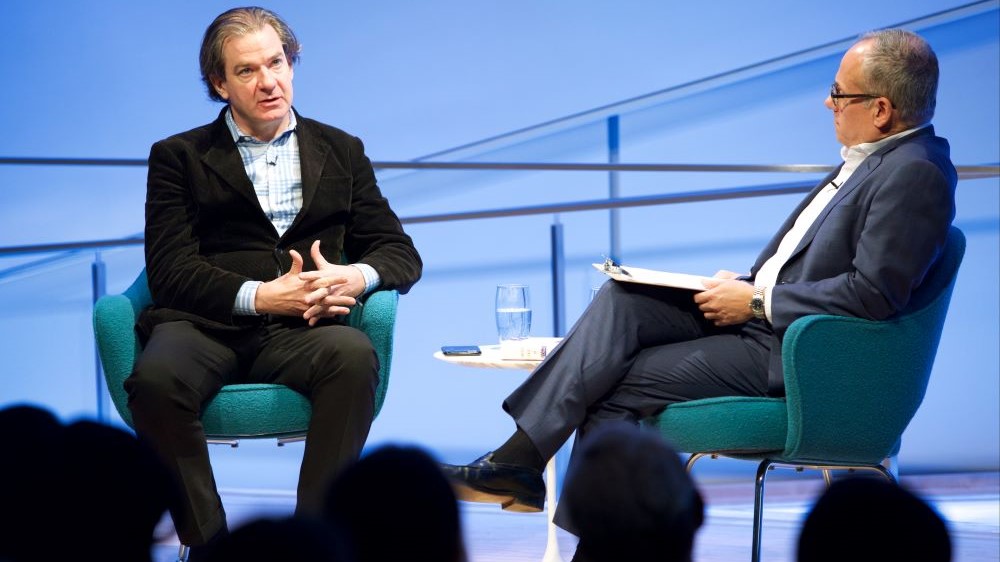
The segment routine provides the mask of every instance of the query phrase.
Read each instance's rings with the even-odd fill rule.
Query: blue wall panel
[[[584,117],[460,150],[456,147],[707,78],[956,6],[962,2],[844,0],[833,15],[828,4],[791,1],[755,5],[724,1],[706,19],[699,6],[663,2],[558,4],[517,1],[490,6],[454,1],[414,3],[277,2],[272,6],[289,20],[306,47],[296,74],[296,108],[361,136],[373,160],[408,160],[443,151],[437,158],[488,161],[606,162],[606,122]],[[0,47],[18,67],[18,78],[2,93],[0,156],[145,158],[152,141],[213,119],[220,106],[207,101],[197,74],[197,48],[204,28],[229,2],[58,2],[48,5],[16,0],[9,2]],[[567,320],[578,317],[599,277],[588,265],[609,251],[608,211],[409,225],[427,266],[424,278],[400,303],[392,384],[370,442],[404,441],[424,444],[448,461],[468,460],[504,439],[514,427],[499,403],[525,375],[444,365],[430,356],[442,344],[491,342],[495,337],[491,301],[496,283],[515,280],[532,286],[535,335],[550,335],[552,327],[548,235],[554,219],[561,221],[566,237]],[[823,98],[839,62],[839,49],[652,103],[621,106],[621,163],[835,164],[838,150]],[[902,471],[1000,469],[1000,391],[998,387],[1000,182],[995,178],[960,183],[956,224],[969,236],[969,247],[925,403],[906,434],[900,460]],[[0,346],[5,359],[0,406],[21,401],[42,403],[67,418],[96,414],[90,324],[90,254],[0,257]],[[141,232],[146,169],[24,166],[0,166],[0,247],[130,236]],[[722,268],[744,270],[799,196],[777,196],[758,199],[626,209],[619,213],[624,258],[636,264],[707,274]],[[996,1],[957,19],[936,20],[918,28],[937,48],[943,67],[936,128],[952,142],[957,165],[1000,162],[1000,28]],[[609,191],[606,172],[482,172],[381,170],[381,186],[401,216],[604,198]],[[293,487],[302,448],[249,443],[237,451],[215,450],[221,486]],[[623,197],[812,179],[817,175],[619,173]],[[142,265],[141,251],[134,247],[103,252],[111,293],[124,289]],[[247,458],[281,468],[245,471]]]

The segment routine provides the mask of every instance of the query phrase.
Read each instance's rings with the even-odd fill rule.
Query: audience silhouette
[[[701,495],[674,448],[656,433],[626,422],[607,422],[586,435],[573,455],[563,486],[561,501],[566,519],[561,525],[580,538],[573,562],[613,562],[622,561],[690,562],[693,552],[695,536],[704,519],[704,505]]]
[[[0,466],[0,559],[16,562],[70,560],[91,553],[107,561],[151,562],[156,526],[179,497],[175,483],[156,455],[129,432],[94,421],[82,420],[64,424],[46,409],[27,404],[19,404],[0,410],[0,440],[4,445],[4,459]]]
[[[89,551],[108,561],[151,562],[156,527],[179,497],[174,481],[157,456],[128,431],[85,419],[65,424],[44,408],[20,403],[0,410],[0,440],[5,446],[5,460],[0,467],[0,561],[35,562],[76,558]],[[436,459],[417,446],[383,445],[346,467],[331,483],[324,498],[323,518],[259,517],[241,525],[207,552],[210,562],[248,562],[283,559],[307,562],[377,562],[418,558],[446,562],[468,561],[456,495]],[[566,515],[565,527],[580,538],[573,562],[633,561],[691,562],[696,534],[705,519],[702,497],[674,448],[658,434],[630,423],[609,422],[593,430],[579,443],[566,476],[561,499]],[[928,502],[902,485],[879,478],[854,476],[836,480],[811,508],[802,525],[797,548],[797,562],[913,560],[948,562],[952,559],[952,542],[946,522]]]
[[[888,560],[908,560],[926,562],[949,562],[953,556],[950,533],[945,521],[931,505],[915,493],[903,486],[879,477],[852,476],[837,480],[828,488],[811,509],[804,522],[798,539],[797,562],[841,562],[847,560],[854,562],[884,562]]]
[[[5,562],[45,562],[74,559],[89,553],[113,562],[152,562],[156,528],[179,499],[178,487],[156,454],[130,432],[94,421],[82,420],[64,424],[47,409],[20,403],[0,410],[0,442],[4,443],[4,461],[0,463],[0,559]],[[467,556],[456,497],[438,462],[424,450],[414,446],[385,445],[346,467],[331,483],[324,499],[323,518],[299,516],[252,518],[212,545],[203,558],[212,562],[283,560],[337,562],[368,562],[417,558],[445,562],[467,562]]]
[[[457,499],[438,462],[421,447],[401,445],[384,445],[370,452],[346,468],[334,479],[325,496],[324,515],[333,524],[345,530],[354,558],[357,562],[378,562],[415,559],[443,562],[465,562],[467,557]]]
[[[297,515],[276,518],[260,517],[241,524],[207,550],[205,560],[212,562],[269,562],[285,560],[299,562],[355,562],[347,551],[343,533],[327,522],[320,519]]]

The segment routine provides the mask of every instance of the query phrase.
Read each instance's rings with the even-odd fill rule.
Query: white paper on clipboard
[[[610,266],[606,263],[592,263],[593,267],[599,271],[618,281],[672,287],[699,291],[706,290],[702,281],[714,278],[704,276],[655,270],[619,265]]]

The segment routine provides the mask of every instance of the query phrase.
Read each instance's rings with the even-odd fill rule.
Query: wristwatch
[[[749,304],[749,306],[755,318],[759,319],[766,320],[765,306],[764,299],[765,287],[761,286],[755,286],[752,298]]]

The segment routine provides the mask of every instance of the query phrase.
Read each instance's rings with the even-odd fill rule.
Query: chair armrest
[[[127,407],[127,398],[123,385],[124,381],[131,373],[140,350],[138,339],[134,329],[135,321],[135,312],[132,301],[124,295],[105,295],[95,303],[93,317],[94,333],[108,389],[116,409],[123,420],[132,428],[131,414]]]
[[[380,380],[376,390],[375,403],[375,415],[377,416],[384,402],[390,375],[394,341],[394,330],[398,301],[398,292],[394,290],[381,290],[372,293],[364,300],[362,305],[354,308],[348,318],[348,324],[363,331],[370,339],[376,351],[380,366]]]
[[[940,335],[940,326],[933,330],[934,318],[927,318],[926,310],[911,315],[882,321],[827,315],[813,315],[796,320],[786,332],[782,348],[789,428],[784,455],[795,458],[832,461],[877,463],[892,453],[898,441],[923,399]]]

